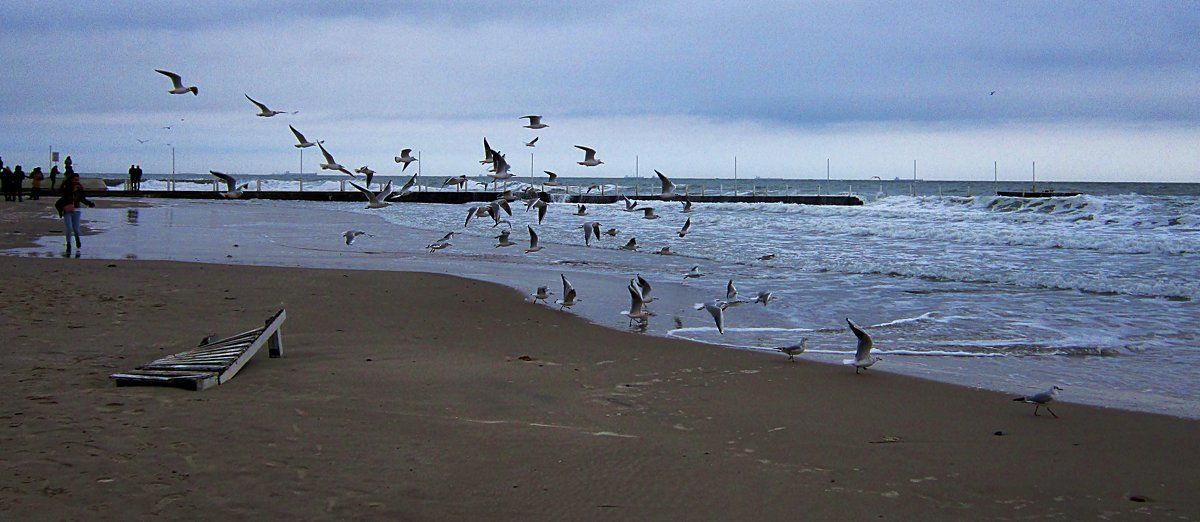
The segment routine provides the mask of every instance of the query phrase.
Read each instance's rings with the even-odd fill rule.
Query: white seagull
[[[350,182],[351,185],[365,195],[368,201],[366,208],[373,209],[388,207],[391,203],[387,201],[387,197],[393,192],[390,179],[383,189],[378,192],[374,192],[353,182]]]
[[[727,284],[726,301],[728,307],[736,306],[747,302],[738,298],[738,292],[734,284],[732,279],[730,279]]]
[[[217,177],[224,182],[228,190],[220,193],[224,198],[236,199],[244,196],[244,189],[248,188],[248,183],[245,183],[239,186],[236,181],[236,179],[229,175],[216,171],[210,170],[210,174]]]
[[[660,216],[654,213],[654,207],[643,207],[642,210],[644,213],[643,219],[651,220],[655,219],[659,219]]]
[[[584,161],[576,162],[580,165],[592,167],[597,166],[603,163],[602,161],[595,159],[596,151],[591,148],[579,145],[575,145],[575,147],[585,152],[585,157]]]
[[[364,165],[355,170],[354,172],[365,175],[365,185],[370,188],[373,178],[374,174],[377,172],[373,170],[368,167],[369,166]]]
[[[494,159],[495,152],[490,146],[486,138],[483,138],[483,144],[485,152],[485,158],[479,161],[480,164],[488,164],[493,163]]]
[[[548,181],[542,183],[542,185],[554,187],[552,186],[559,186],[559,182],[557,180],[558,175],[551,171],[545,170],[544,173],[546,173],[549,177]]]
[[[525,146],[530,147],[535,147],[537,142],[539,139],[539,137],[534,137],[531,141],[525,142]]]
[[[587,211],[586,206],[582,204],[578,204],[577,206],[577,210],[575,214],[575,215],[580,216],[585,216],[587,215]]]
[[[675,188],[675,184],[670,181],[666,176],[656,169],[655,172],[661,182],[661,193],[660,195],[661,199],[666,200],[673,199],[675,196],[674,192]]]
[[[320,168],[324,170],[333,170],[342,172],[355,178],[354,174],[341,165],[336,162],[333,157],[323,146],[320,141],[316,144],[321,151],[326,162],[319,165]]]
[[[631,237],[627,243],[619,248],[623,250],[632,251],[636,251],[637,245],[636,238]]]
[[[692,202],[685,197],[684,201],[682,203],[683,207],[681,210],[682,213],[691,213],[693,210]]]
[[[427,246],[430,252],[447,248],[452,245],[449,241],[452,237],[455,232],[452,231],[445,234],[442,238]]]
[[[699,266],[695,264],[688,272],[684,274],[683,278],[699,278],[705,275],[699,270]]]
[[[246,94],[244,92],[244,96],[260,109],[256,116],[263,117],[271,117],[280,114],[294,114],[299,111],[288,112],[284,111],[277,111],[269,109],[266,105],[251,98]]]
[[[538,223],[542,224],[544,218],[547,212],[549,204],[541,199],[537,198],[535,199],[531,199],[527,205],[526,209],[527,213],[530,207],[537,208],[538,214]]]
[[[455,185],[460,188],[467,183],[467,177],[466,174],[448,178],[443,182],[442,186]]]
[[[563,274],[560,274],[563,286],[563,295],[561,299],[555,301],[555,303],[560,305],[560,309],[574,306],[578,302],[576,290]]]
[[[644,309],[644,298],[633,282],[628,285],[628,291],[631,298],[631,302],[629,310],[620,312],[629,318],[629,326],[632,327],[635,320],[640,323],[648,323],[649,315],[648,311]]]
[[[862,370],[866,369],[882,359],[881,357],[870,355],[873,345],[873,341],[869,334],[847,318],[847,322],[858,340],[855,358],[843,360],[843,364],[847,364],[855,366],[857,375]]]
[[[402,172],[409,166],[409,164],[419,160],[415,157],[411,156],[412,149],[406,148],[401,151],[400,155],[395,157],[394,159],[396,163],[403,163]]]
[[[690,232],[691,224],[691,219],[692,218],[688,217],[681,229],[678,232],[678,237],[683,238]]]
[[[585,246],[590,246],[590,242],[593,236],[598,240],[600,239],[600,224],[594,221],[590,221],[580,225],[584,232]]]
[[[625,205],[625,209],[624,210],[628,212],[632,212],[637,207],[638,203],[637,201],[631,200],[626,196],[622,195],[622,199]]]
[[[649,282],[637,273],[635,281],[638,287],[644,303],[649,303],[654,301],[652,294],[652,288]]]
[[[294,147],[299,148],[306,148],[318,145],[321,142],[311,142],[306,139],[302,133],[297,130],[290,124],[289,127],[296,138],[298,142]]]
[[[754,303],[761,303],[765,307],[773,297],[773,293],[769,291],[760,291],[757,295]]]
[[[1012,400],[1029,404],[1035,404],[1034,416],[1037,416],[1040,408],[1045,407],[1051,413],[1054,418],[1058,416],[1049,408],[1048,403],[1053,402],[1057,397],[1057,392],[1063,390],[1060,386],[1054,385],[1045,391],[1029,396],[1017,397]]]
[[[538,115],[527,115],[518,119],[529,119],[529,124],[524,126],[525,128],[534,129],[540,129],[548,127],[548,125],[541,123],[542,116]]]
[[[183,87],[182,80],[178,74],[164,70],[159,69],[155,69],[155,71],[168,77],[172,80],[173,88],[168,91],[171,94],[184,94],[190,92],[194,95],[198,95],[198,88],[194,86]]]
[[[538,236],[534,230],[531,226],[527,225],[527,227],[530,237],[530,244],[529,248],[525,249],[525,253],[534,253],[539,251],[543,249],[539,244],[539,240]]]
[[[347,246],[351,245],[355,240],[358,236],[365,235],[370,235],[365,232],[358,230],[346,230],[342,235]]]
[[[780,347],[776,348],[776,350],[788,355],[788,360],[795,362],[795,356],[803,353],[806,349],[807,337],[801,339],[799,343],[788,346]]]
[[[499,235],[495,237],[498,241],[495,247],[506,247],[511,246],[516,244],[510,240],[510,230],[502,230]]]
[[[613,227],[604,231],[605,234],[611,237],[615,237],[619,234],[619,230],[617,228]]]
[[[533,298],[533,302],[537,302],[539,301],[546,302],[551,295],[553,295],[553,292],[549,291],[546,286],[539,286],[534,293],[530,294]]]
[[[674,252],[671,251],[671,248],[668,244],[667,246],[663,246],[660,250],[653,252],[654,254],[661,255],[674,255]]]
[[[723,336],[724,324],[724,311],[728,305],[724,301],[716,300],[715,300],[704,303],[698,303],[693,307],[697,310],[704,310],[708,311],[715,321],[718,330]]]

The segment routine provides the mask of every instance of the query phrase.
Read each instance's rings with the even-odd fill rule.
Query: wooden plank
[[[227,365],[221,364],[156,364],[153,363],[140,366],[136,370],[167,370],[190,371],[217,372],[222,372],[227,369]]]

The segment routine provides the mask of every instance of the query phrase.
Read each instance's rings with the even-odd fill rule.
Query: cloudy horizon
[[[83,172],[122,172],[133,162],[150,172],[170,172],[172,147],[178,172],[273,173],[300,169],[288,123],[325,145],[347,167],[368,165],[384,174],[399,173],[392,159],[403,147],[420,151],[425,175],[481,175],[482,137],[506,154],[518,174],[549,169],[566,176],[623,176],[658,169],[678,177],[731,177],[735,155],[741,177],[824,178],[827,159],[834,178],[907,177],[918,159],[922,179],[991,179],[994,161],[1002,179],[1025,179],[1036,160],[1039,180],[1200,182],[1200,38],[1200,10],[1185,2],[1137,3],[809,2],[793,6],[750,2],[736,9],[714,2],[535,3],[517,8],[489,2],[243,2],[180,8],[173,2],[58,3],[0,6],[7,27],[0,44],[9,75],[0,84],[4,135],[0,150],[6,164],[45,165],[50,147],[72,156]],[[170,84],[155,68],[175,71],[200,89],[198,96],[166,94]],[[273,108],[300,113],[259,119],[244,93]],[[584,169],[576,143],[594,147],[606,165]],[[539,131],[521,128],[525,114],[542,114],[550,127]],[[305,151],[305,171],[314,171],[319,153]],[[538,135],[537,148],[523,145]]]

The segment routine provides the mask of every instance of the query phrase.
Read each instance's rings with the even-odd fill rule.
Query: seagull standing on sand
[[[248,183],[237,185],[236,179],[229,175],[216,171],[210,170],[210,174],[217,177],[225,183],[227,188],[227,191],[220,193],[224,198],[235,199],[245,196],[243,190],[248,188]]]
[[[173,88],[168,91],[171,94],[185,94],[190,92],[194,95],[198,95],[198,88],[195,86],[191,86],[183,87],[180,75],[165,70],[155,69],[155,71],[168,77],[172,80]]]
[[[527,225],[527,227],[530,237],[530,246],[525,251],[526,254],[533,253],[540,251],[543,247],[539,246],[539,240],[538,236],[532,227]]]
[[[403,163],[402,172],[409,166],[409,164],[419,160],[415,157],[411,156],[412,149],[406,148],[401,151],[400,155],[395,157],[394,159],[396,163]]]
[[[318,145],[319,142],[311,142],[306,139],[302,133],[297,130],[290,124],[289,127],[296,138],[298,142],[294,147],[302,149]]]
[[[703,303],[698,303],[693,307],[697,310],[705,310],[713,317],[719,333],[723,335],[724,325],[724,310],[727,308],[728,304],[723,301],[718,300],[715,300]]]
[[[666,200],[673,199],[675,196],[674,191],[676,187],[674,183],[669,180],[666,176],[656,169],[655,172],[661,182],[661,193],[660,195],[661,199]]]
[[[795,362],[795,356],[803,353],[806,349],[807,336],[798,343],[788,346],[775,348],[777,350],[788,355],[788,360]]]
[[[320,141],[316,144],[321,151],[326,162],[319,165],[322,170],[333,170],[342,172],[355,178],[354,174],[341,165],[336,162],[333,157],[323,146]]]
[[[596,159],[596,151],[593,149],[585,146],[575,145],[575,147],[585,152],[585,157],[584,161],[576,162],[580,165],[592,167],[597,166],[603,163],[602,161]]]
[[[541,115],[527,115],[518,119],[528,119],[529,121],[528,125],[525,125],[524,128],[535,129],[540,129],[548,127],[548,125],[541,123],[542,117]]]
[[[1029,396],[1017,397],[1012,400],[1029,404],[1035,404],[1034,416],[1037,416],[1040,408],[1045,407],[1051,413],[1054,418],[1058,418],[1056,414],[1049,408],[1048,403],[1053,402],[1057,397],[1057,392],[1063,390],[1060,386],[1054,385],[1045,391]]]
[[[692,218],[688,217],[681,229],[678,232],[678,236],[683,239],[690,231],[691,223],[691,219]]]
[[[857,375],[861,370],[865,370],[883,358],[870,355],[873,345],[873,341],[869,334],[847,318],[847,322],[858,340],[855,358],[843,360],[843,364],[849,364],[855,366]]]
[[[288,112],[271,110],[266,105],[251,98],[247,94],[243,94],[247,99],[260,109],[256,116],[263,117],[272,117],[279,114],[294,114],[299,111]]]
[[[566,307],[568,308],[573,306],[578,302],[576,290],[563,274],[560,274],[563,286],[563,295],[561,299],[555,301],[555,303],[560,305],[560,309]]]
[[[629,318],[629,326],[632,327],[635,320],[640,323],[644,323],[648,322],[649,314],[644,308],[644,298],[633,282],[628,285],[628,291],[631,297],[631,302],[629,310],[620,312]]]

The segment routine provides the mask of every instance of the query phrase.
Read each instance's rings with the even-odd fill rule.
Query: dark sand
[[[82,259],[1,257],[0,380],[0,520],[252,519],[285,520],[871,520],[1094,519],[1200,519],[1199,422],[1061,403],[1053,405],[1061,419],[1039,416],[1007,396],[874,371],[859,375],[844,367],[609,330],[530,302],[514,290],[481,282],[417,273],[317,270],[87,259],[88,236]],[[287,307],[282,360],[262,353],[231,382],[207,391],[114,386],[108,375],[193,346],[207,333],[231,334],[257,326],[280,307]],[[62,227],[43,202],[0,205],[0,248],[19,246]]]

